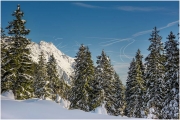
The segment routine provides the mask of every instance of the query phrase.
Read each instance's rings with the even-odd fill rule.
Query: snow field
[[[63,105],[67,105],[65,101],[61,102],[63,103],[58,104],[53,101],[49,100],[43,100],[36,98],[34,98],[26,100],[16,100],[12,99],[14,98],[12,91],[8,92],[6,92],[1,95],[1,119],[126,119],[129,117],[111,116],[107,115],[103,115],[103,111],[100,107],[95,110],[94,113],[90,112],[85,112],[80,110],[74,109],[76,110],[68,110],[64,108],[65,106]]]

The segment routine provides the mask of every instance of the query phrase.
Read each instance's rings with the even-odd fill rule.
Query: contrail
[[[65,46],[61,46],[58,48],[63,48],[67,46],[68,45],[63,45]]]
[[[119,40],[121,39],[113,39],[109,41],[101,42],[100,44],[112,42]]]
[[[129,40],[133,38],[127,38],[123,39],[117,40],[108,44],[102,45],[103,46],[108,46],[113,44],[116,43]]]
[[[116,38],[108,38],[96,37],[85,37],[88,38],[92,38],[105,39],[118,39]]]
[[[133,41],[126,46],[125,46],[123,50],[123,54],[129,59],[131,59],[125,54],[124,50],[125,51],[127,47],[133,43],[134,43],[135,40],[133,38],[146,34],[151,32],[153,30],[147,30],[139,32],[138,32],[134,34],[133,34],[131,38],[119,39],[113,39],[109,41],[104,42],[102,43],[107,43],[109,44],[105,44],[101,46],[107,46],[120,42],[130,40],[132,39]],[[161,30],[172,26],[178,23],[180,21],[176,21],[169,23],[165,26],[164,27],[160,27],[159,30]],[[120,59],[123,61],[121,58]]]
[[[129,59],[131,60],[131,58],[127,56],[124,52],[127,47],[131,44],[135,42],[134,41],[136,40],[132,39],[133,41],[126,46],[125,46],[123,50],[123,54]]]
[[[62,42],[58,44],[57,47],[58,48],[62,43]]]
[[[135,37],[142,35],[143,35],[152,31],[152,28],[151,30],[143,31],[133,34],[132,36]]]
[[[158,29],[159,30],[161,30],[172,26],[178,23],[179,23],[179,21],[176,21],[169,23],[165,26]]]
[[[56,38],[55,41],[59,39],[64,39],[62,38]]]
[[[76,41],[75,40],[76,45],[74,45],[80,47],[80,44]]]
[[[124,46],[122,48],[121,46],[120,53],[120,57],[121,61],[123,61],[124,62],[121,56],[121,51]]]
[[[55,41],[59,39],[64,39],[62,38],[58,38],[55,36],[51,37],[54,39],[49,42],[51,42]]]
[[[142,35],[149,33],[153,30],[151,29],[152,30],[147,30],[139,32],[136,33],[131,36],[133,37],[121,39],[113,39],[109,41],[103,42],[105,43],[109,43],[101,46],[108,46],[119,42],[129,40]],[[179,21],[180,20],[169,23],[165,26],[163,27],[161,27],[157,30],[161,30],[172,26],[178,23]],[[97,36],[96,38],[98,38]]]

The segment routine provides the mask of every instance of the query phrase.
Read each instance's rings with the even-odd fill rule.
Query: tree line
[[[101,55],[97,57],[97,66],[95,67],[92,60],[91,56],[91,52],[90,52],[88,47],[81,45],[78,52],[75,60],[76,64],[75,65],[75,75],[73,81],[71,92],[69,98],[70,103],[71,101],[70,108],[71,109],[80,109],[86,111],[91,111],[100,106],[104,105],[109,115],[123,115],[125,106],[125,96],[124,91],[125,93],[125,87],[120,79],[118,75],[113,68],[111,64],[110,58],[106,55],[104,51],[102,51]]]
[[[142,60],[143,56],[140,54],[140,50],[138,50],[135,57],[132,61],[129,68],[128,76],[126,84],[127,88],[126,89],[126,101],[127,105],[125,111],[126,115],[129,117],[147,118],[170,119],[179,119],[179,44],[177,40],[175,40],[175,35],[171,31],[167,38],[168,39],[164,44],[161,42],[162,38],[159,34],[159,32],[155,26],[149,39],[150,43],[151,43],[148,49],[150,53],[145,59],[145,63],[143,65]]]
[[[130,64],[128,75],[125,87],[113,67],[110,58],[106,55],[105,51],[102,51],[101,55],[97,56],[97,66],[94,66],[90,51],[88,47],[82,44],[79,48],[79,50],[75,58],[74,76],[73,77],[71,86],[67,85],[61,76],[59,76],[56,60],[53,55],[50,56],[47,63],[42,51],[39,57],[38,63],[33,63],[30,56],[30,48],[26,47],[32,42],[24,36],[29,35],[30,30],[26,29],[25,26],[26,21],[21,18],[25,15],[20,9],[20,5],[18,5],[17,10],[12,14],[16,19],[10,22],[9,21],[8,34],[10,35],[8,44],[4,41],[6,37],[2,28],[1,31],[1,92],[9,90],[13,90],[16,99],[26,99],[34,97],[45,99],[49,98],[57,102],[57,99],[59,95],[63,98],[70,101],[69,109],[80,109],[86,111],[92,111],[101,106],[105,106],[108,114],[118,116],[117,115],[140,118],[156,118],[179,119],[179,44],[177,40],[175,40],[175,36],[172,31],[168,36],[167,40],[164,44],[161,42],[162,38],[159,34],[159,32],[155,26],[149,39],[150,43],[148,50],[150,53],[145,59],[145,63],[142,62],[143,57],[139,48],[135,56]]]

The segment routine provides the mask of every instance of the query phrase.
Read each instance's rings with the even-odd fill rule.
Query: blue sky
[[[27,20],[26,27],[32,31],[27,37],[38,44],[42,40],[53,43],[59,49],[66,54],[74,58],[78,50],[80,44],[88,45],[92,53],[92,57],[95,64],[96,60],[96,56],[100,55],[103,48],[111,60],[112,64],[122,80],[125,85],[129,64],[134,56],[138,48],[140,49],[144,57],[145,58],[150,52],[146,50],[150,44],[149,40],[152,29],[156,26],[160,30],[159,34],[163,37],[162,41],[165,42],[168,35],[172,30],[176,36],[178,32],[179,9],[179,5],[178,1],[163,1],[159,2],[155,1],[146,1],[124,2],[120,1],[116,2],[108,2],[110,1],[102,2],[86,2],[82,1],[76,2],[75,1],[69,2],[56,1],[52,2],[7,2],[2,1],[1,4],[1,27],[4,28],[8,26],[8,22],[12,21],[13,17],[11,15],[13,11],[17,9],[17,4],[21,4],[21,10],[25,13],[23,19]]]

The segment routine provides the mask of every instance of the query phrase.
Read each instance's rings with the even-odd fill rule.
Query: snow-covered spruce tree
[[[76,108],[74,109],[80,109],[86,111],[90,111],[90,109],[92,109],[89,102],[92,102],[90,101],[89,101],[92,95],[91,90],[92,88],[89,83],[93,80],[95,75],[94,74],[94,69],[93,62],[92,62],[90,53],[84,45],[81,45],[77,54],[75,61],[76,62],[75,69],[75,74],[73,82],[72,91],[71,95],[69,99],[71,103],[70,105],[70,109]]]
[[[56,100],[57,96],[58,96],[58,92],[60,88],[60,83],[59,72],[58,74],[56,59],[55,60],[54,55],[50,55],[49,61],[48,61],[47,65],[47,69],[48,81],[50,82],[49,85],[51,86],[49,86],[52,90],[51,97],[52,95],[52,100]]]
[[[128,78],[126,84],[127,88],[126,89],[126,103],[127,103],[126,107],[126,111],[125,111],[127,116],[130,117],[140,118],[144,117],[143,110],[144,112],[143,99],[143,95],[145,90],[145,86],[143,77],[143,73],[144,67],[142,63],[142,56],[139,49],[138,50],[136,54],[136,60],[133,58],[132,62],[131,62],[128,74]]]
[[[102,92],[102,88],[98,80],[96,75],[97,75],[98,72],[96,68],[95,70],[95,79],[91,81],[90,86],[92,86],[92,88],[91,93],[92,93],[90,97],[92,98],[90,98],[91,100],[91,104],[90,102],[91,110],[95,110],[95,108],[99,107],[101,105],[103,98]]]
[[[142,76],[144,77],[145,73],[145,67],[142,61],[143,55],[141,55],[141,52],[138,48],[135,58],[137,63],[139,64],[141,72],[142,72]],[[145,86],[145,83],[144,84]]]
[[[9,57],[10,57],[8,53],[8,49],[7,46],[3,40],[1,38],[1,92],[8,91],[6,90],[10,90],[14,89],[12,87],[13,83],[10,76],[11,73],[10,72],[11,67],[9,63],[8,62]]]
[[[6,44],[5,45],[4,38],[5,38],[5,33],[4,33],[5,31],[3,30],[3,28],[1,28],[1,81],[4,74],[5,72],[5,68],[2,67],[2,66],[5,66],[3,64],[4,63],[4,59],[7,56],[6,54],[7,54],[7,48],[6,48]],[[1,92],[2,92],[2,89],[1,89]],[[3,88],[1,87],[1,88]],[[2,84],[2,83],[1,83]]]
[[[113,114],[113,115],[118,116],[119,115],[123,116],[124,115],[125,103],[126,105],[125,98],[125,87],[122,83],[122,82],[119,77],[117,73],[114,74],[115,82],[113,83],[114,85],[116,94],[115,92],[114,97],[114,106],[115,110]]]
[[[93,62],[91,58],[91,51],[90,53],[88,46],[86,49],[86,61],[88,64],[88,69],[86,71],[87,76],[88,74],[87,82],[85,86],[85,87],[88,92],[88,97],[89,111],[91,111],[98,107],[100,105],[100,101],[101,97],[99,96],[101,96],[101,92],[97,85],[97,80],[95,78],[95,68]]]
[[[70,90],[71,86],[68,85],[65,81],[63,77],[63,75],[60,79],[60,85],[58,93],[61,97],[62,98],[68,100],[70,95],[71,89]]]
[[[98,72],[95,74],[97,74],[96,77],[97,81],[99,82],[102,93],[101,95],[102,97],[101,107],[104,104],[108,114],[111,115],[115,115],[116,111],[116,106],[115,108],[116,104],[114,101],[116,101],[116,92],[117,92],[115,88],[115,80],[114,76],[115,72],[112,66],[109,58],[105,53],[106,52],[102,51],[101,56],[97,56],[97,66],[96,68]]]
[[[33,93],[33,77],[32,62],[30,56],[30,49],[26,46],[30,44],[30,40],[25,37],[25,36],[29,34],[30,30],[26,29],[25,26],[26,21],[21,18],[25,15],[24,14],[20,9],[20,5],[18,5],[17,8],[12,15],[13,16],[16,18],[13,21],[9,22],[9,26],[6,28],[9,30],[8,34],[11,35],[11,39],[10,46],[11,46],[8,50],[9,57],[6,62],[6,65],[10,65],[11,68],[9,69],[4,77],[4,79],[8,78],[12,80],[13,86],[13,92],[15,96],[16,99],[24,99],[31,98]]]
[[[164,85],[164,77],[165,69],[163,63],[165,60],[165,58],[163,54],[163,44],[161,41],[162,37],[158,34],[159,32],[156,27],[155,27],[153,31],[152,30],[151,38],[149,38],[151,44],[148,49],[150,52],[150,53],[145,59],[145,65],[147,66],[145,78],[147,91],[146,92],[145,100],[147,104],[148,116],[146,117],[151,118],[162,118],[161,113],[160,115],[163,106],[165,94],[165,89],[166,89]],[[153,110],[153,114],[152,112]]]
[[[134,82],[135,84],[136,78],[136,63],[134,57],[132,61],[130,64],[129,71],[128,70],[128,75],[126,83],[126,87],[125,96],[126,102],[125,115],[129,117],[133,117],[133,114],[135,110],[134,111],[134,106],[133,106],[135,101],[136,100],[132,97],[135,91],[135,89],[133,89],[135,85]]]
[[[163,118],[168,119],[179,119],[179,48],[178,46],[179,44],[177,40],[175,40],[175,36],[172,31],[171,33],[170,31],[170,35],[168,35],[167,39],[169,40],[165,42],[165,48],[164,46],[166,53],[166,60],[165,64],[166,72],[165,77],[166,93],[165,102],[163,106],[162,113]]]
[[[4,39],[6,36],[7,35],[3,32],[6,32],[2,29],[4,28],[1,28],[1,39]]]
[[[6,36],[4,32],[5,32],[1,27],[1,92],[8,91],[6,90],[10,90],[14,89],[12,87],[12,82],[10,77],[8,77],[10,73],[9,70],[11,67],[9,63],[8,62],[8,61],[10,57],[8,53],[9,53],[8,51],[8,47],[9,47],[5,42],[5,38]]]
[[[35,91],[35,96],[38,98],[45,99],[47,98],[51,98],[51,95],[53,91],[50,87],[50,82],[48,78],[47,71],[46,58],[45,60],[44,54],[42,51],[41,54],[39,56],[39,61],[35,71],[37,71],[35,75],[34,87]]]
[[[135,64],[136,62],[136,86],[134,86],[136,91],[137,92],[133,95],[136,97],[137,97],[138,103],[138,105],[137,103],[135,110],[136,108],[135,114],[134,112],[135,117],[140,118],[144,118],[146,117],[145,112],[146,104],[144,103],[146,103],[144,99],[146,92],[145,78],[145,68],[142,61],[143,55],[142,57],[141,52],[138,48],[138,50],[135,57],[136,61]]]
[[[180,37],[180,33],[177,34],[179,40]],[[180,26],[178,23],[178,28]]]

